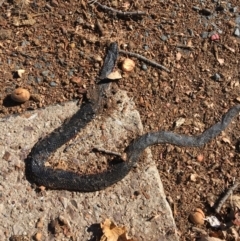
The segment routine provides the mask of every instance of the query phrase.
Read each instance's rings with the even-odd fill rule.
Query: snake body
[[[55,152],[60,147],[74,137],[80,131],[102,111],[102,102],[106,99],[105,92],[109,84],[103,81],[112,70],[115,64],[118,54],[118,48],[117,43],[111,43],[107,50],[102,70],[100,74],[100,80],[95,92],[95,97],[81,106],[81,108],[66,122],[60,127],[44,138],[36,143],[32,149],[26,160],[26,175],[29,181],[53,189],[62,189],[74,191],[90,192],[103,189],[123,179],[130,171],[134,165],[139,159],[142,152],[149,146],[157,144],[163,144],[167,143],[180,146],[193,146],[198,147],[203,145],[218,135],[228,126],[231,121],[240,111],[240,105],[233,106],[222,118],[221,121],[213,125],[198,136],[188,136],[166,131],[147,133],[135,139],[126,149],[127,161],[119,161],[110,165],[104,172],[93,174],[78,174],[71,171],[61,170],[56,170],[46,166],[45,163],[51,154]]]

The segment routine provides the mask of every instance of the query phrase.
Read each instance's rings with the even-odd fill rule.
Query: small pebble
[[[79,24],[83,24],[85,22],[83,18],[79,17],[80,18],[77,18],[76,22]]]
[[[39,85],[42,81],[42,78],[40,77],[36,77],[35,80]]]
[[[238,37],[240,36],[240,32],[239,28],[236,28],[234,32],[234,35]]]
[[[44,70],[46,71],[42,71],[41,74],[45,77],[47,77],[49,73],[49,70]]]
[[[148,45],[145,45],[143,46],[144,50],[147,50],[145,51],[149,50],[149,46]]]
[[[147,69],[147,65],[146,64],[142,64],[141,68],[142,66],[142,70],[146,71]]]
[[[34,80],[34,76],[30,75],[28,77],[28,81],[31,82],[35,81]]]
[[[202,38],[204,39],[208,38],[209,33],[207,32],[202,32],[201,35]]]
[[[220,38],[220,36],[216,33],[215,33],[209,38],[213,41],[218,41]]]
[[[29,91],[23,88],[18,88],[14,90],[11,95],[11,99],[17,102],[22,103],[26,102],[28,99],[29,101],[30,95]]]
[[[162,35],[161,37],[160,35],[161,40],[163,41],[167,41],[168,37],[166,35]]]
[[[42,68],[42,65],[39,63],[35,63],[34,66],[35,68],[40,69]]]
[[[196,11],[200,11],[200,8],[197,6],[193,6],[192,9]]]
[[[25,46],[30,45],[30,43],[28,41],[24,40],[21,45],[23,47],[27,47]]]
[[[70,76],[70,77],[74,75],[74,70],[69,70],[68,72],[68,76]]]
[[[213,80],[218,81],[222,78],[221,77],[218,73],[215,73],[212,77]]]
[[[57,83],[52,81],[51,83],[50,81],[50,86],[53,87],[57,86]]]
[[[77,76],[73,76],[75,77],[72,77],[70,81],[75,84],[80,84],[81,82],[81,78]]]
[[[236,16],[235,23],[238,25],[240,25],[240,16],[238,16],[237,18]]]
[[[187,29],[188,32],[190,36],[194,36],[194,33],[192,29]]]
[[[230,10],[231,12],[236,13],[238,11],[238,7],[231,7]]]

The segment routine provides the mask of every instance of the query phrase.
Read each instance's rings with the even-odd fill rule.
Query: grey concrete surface
[[[1,240],[8,240],[13,235],[25,235],[31,237],[38,231],[42,233],[42,240],[93,240],[93,233],[88,229],[91,225],[102,222],[105,218],[109,218],[119,225],[123,225],[127,228],[129,236],[139,241],[144,240],[158,241],[163,240],[178,241],[175,223],[169,206],[167,202],[159,175],[152,159],[150,150],[146,150],[143,158],[123,180],[101,191],[90,193],[71,192],[64,190],[44,190],[38,193],[25,178],[25,165],[24,160],[37,140],[49,133],[62,124],[64,119],[69,117],[79,109],[75,102],[69,102],[62,105],[52,106],[16,116],[0,119],[0,234]],[[91,151],[93,147],[98,147],[113,151],[121,152],[128,145],[127,141],[143,132],[140,116],[133,103],[123,91],[119,91],[114,98],[118,104],[109,116],[99,116],[90,123],[76,138],[56,152],[52,158],[60,160],[64,162],[70,159],[81,166],[79,160],[98,159],[105,162],[104,158]],[[66,220],[70,228],[70,234],[59,233],[55,236],[47,229],[51,219],[61,216]],[[43,226],[40,231],[35,225],[40,217],[43,221]],[[67,150],[63,154],[63,149]]]

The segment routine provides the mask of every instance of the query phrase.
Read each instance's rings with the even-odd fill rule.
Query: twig
[[[121,153],[116,152],[104,149],[104,148],[103,148],[96,147],[92,149],[99,152],[107,153],[106,154],[114,155],[119,157],[124,161],[128,160],[127,159],[127,157],[126,153],[121,154]]]
[[[162,65],[159,64],[146,58],[143,56],[135,53],[122,50],[119,50],[119,53],[133,57],[139,58],[138,59],[143,61],[148,64],[158,68],[167,71],[165,72],[170,72],[170,70]]]
[[[23,56],[24,57],[35,59],[37,58],[37,56],[33,56],[29,55],[17,50],[15,50],[15,51],[10,53],[14,54],[18,54]]]
[[[92,149],[99,152],[103,152],[107,154],[115,155],[121,157],[121,154],[117,152],[112,151],[104,149],[104,148],[103,148],[96,147]]]
[[[121,17],[128,16],[133,16],[146,15],[146,13],[141,11],[129,12],[125,12],[117,10],[113,8],[109,7],[105,5],[100,4],[100,3],[95,0],[91,0],[87,2],[90,4],[95,4],[101,8],[102,9],[106,11],[110,11]]]
[[[238,186],[240,183],[238,182],[236,182],[232,187],[231,186],[222,198],[221,198],[215,208],[215,212],[218,213],[219,213],[223,205],[226,201],[228,198],[232,193]]]

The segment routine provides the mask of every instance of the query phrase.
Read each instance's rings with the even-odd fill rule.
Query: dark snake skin
[[[198,136],[188,136],[176,134],[172,132],[164,131],[149,133],[143,135],[133,141],[126,150],[127,160],[123,161],[119,160],[110,165],[107,170],[101,173],[81,175],[70,171],[60,170],[56,170],[45,166],[45,163],[51,154],[55,152],[60,147],[71,139],[102,111],[102,102],[106,97],[104,93],[109,84],[105,83],[101,83],[112,70],[115,64],[118,54],[118,48],[117,43],[112,43],[107,50],[107,52],[102,70],[100,74],[100,80],[95,92],[96,92],[95,98],[88,102],[82,105],[80,109],[66,122],[59,128],[54,131],[49,135],[35,144],[25,162],[26,164],[26,175],[28,180],[51,189],[62,189],[74,191],[89,192],[100,190],[105,188],[119,181],[125,177],[140,157],[141,153],[148,147],[152,145],[168,143],[180,146],[187,146],[198,147],[203,145],[218,135],[228,126],[231,121],[240,111],[240,104],[233,107],[222,117],[221,121],[217,123]]]

